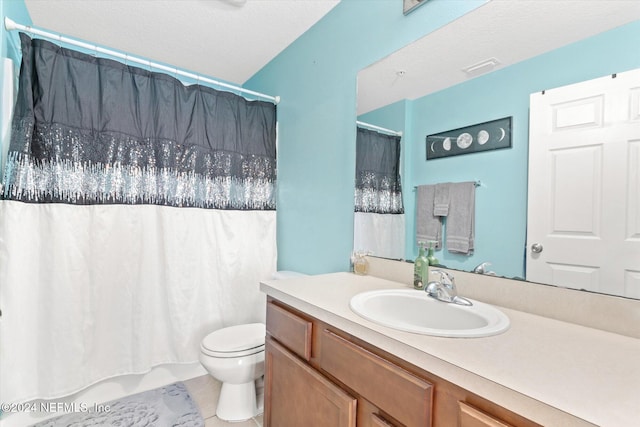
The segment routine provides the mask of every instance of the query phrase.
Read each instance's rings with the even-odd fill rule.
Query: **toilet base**
[[[223,383],[220,394],[216,411],[216,414],[219,419],[230,422],[238,422],[250,419],[262,412],[261,408],[263,407],[263,403],[257,401],[255,381],[251,381],[243,384],[237,384]]]

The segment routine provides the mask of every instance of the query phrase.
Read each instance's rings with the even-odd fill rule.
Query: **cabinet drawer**
[[[392,363],[337,335],[328,330],[323,330],[321,337],[320,360],[319,364],[321,369],[338,379],[345,385],[406,426],[415,426],[426,427],[431,425],[432,385],[424,380],[417,377]]]
[[[266,327],[269,334],[297,355],[308,361],[310,360],[311,356],[312,322],[305,319],[269,301],[267,305],[266,320]]]
[[[511,424],[508,424],[465,403],[466,402],[459,401],[459,427],[512,427]]]

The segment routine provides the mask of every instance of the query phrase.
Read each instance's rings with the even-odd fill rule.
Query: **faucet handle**
[[[436,299],[442,301],[467,306],[473,306],[472,302],[465,298],[457,295],[457,291],[453,274],[447,272],[439,269],[434,269],[429,271],[431,272],[440,274],[440,281],[431,281],[425,288],[427,294]]]
[[[431,272],[440,274],[440,281],[444,284],[454,285],[455,287],[455,279],[453,275],[445,271],[438,269],[434,269],[429,271]],[[448,283],[444,282],[448,281]]]
[[[489,272],[488,267],[492,264],[489,262],[482,262],[482,263],[476,266],[473,270],[474,273],[483,274],[489,274],[492,272]]]

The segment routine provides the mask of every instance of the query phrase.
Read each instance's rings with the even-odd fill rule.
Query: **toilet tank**
[[[273,275],[273,279],[278,280],[296,277],[301,277],[306,276],[308,275],[299,272],[283,270],[284,271],[276,271]]]

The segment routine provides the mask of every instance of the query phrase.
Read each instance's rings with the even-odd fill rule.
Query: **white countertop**
[[[404,284],[369,276],[358,276],[351,273],[328,274],[262,282],[261,289],[266,294],[364,340],[419,367],[545,426],[586,426],[591,425],[621,427],[640,426],[640,340],[616,334],[500,307],[512,322],[508,331],[497,336],[478,338],[441,338],[399,331],[370,322],[352,312],[349,306],[350,298],[360,292],[376,289],[409,288]]]

